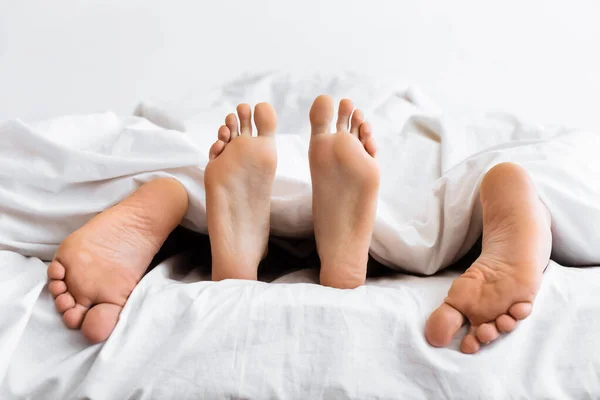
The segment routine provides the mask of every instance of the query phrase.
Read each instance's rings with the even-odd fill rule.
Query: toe
[[[47,272],[48,279],[49,278],[55,280],[60,280],[64,279],[65,275],[65,268],[58,261],[54,260],[49,266]]]
[[[361,124],[363,124],[364,120],[364,115],[362,111],[357,109],[358,110],[355,110],[352,116],[352,122],[350,130],[350,133],[354,135],[355,137],[359,137],[359,132]]]
[[[232,113],[228,114],[225,120],[226,127],[229,128],[230,134],[230,139],[232,139],[238,136],[239,134],[238,119],[236,115]]]
[[[488,343],[497,339],[501,335],[494,323],[485,323],[476,328],[475,333],[478,340],[482,343]]]
[[[70,309],[72,309],[75,305],[75,301],[73,297],[70,293],[66,292],[65,293],[58,295],[55,300],[55,305],[57,310],[61,313],[63,313]]]
[[[240,104],[237,108],[237,112],[239,117],[240,123],[240,134],[245,135],[252,136],[252,126],[251,119],[252,115],[250,106],[247,104]]]
[[[372,134],[372,130],[370,124],[367,122],[365,122],[360,125],[359,130],[359,138],[368,154],[375,158],[377,149],[375,141]]]
[[[224,125],[219,128],[218,133],[218,140],[220,140],[224,142],[224,143],[228,143],[230,141],[231,137],[231,131],[229,127],[225,125]]]
[[[463,339],[461,343],[461,347],[460,348],[463,353],[468,354],[473,354],[479,351],[481,345],[475,335],[475,328],[471,327],[469,332]]]
[[[352,113],[353,109],[353,104],[351,100],[347,99],[342,99],[339,105],[337,125],[336,123],[337,132],[349,132],[349,127],[350,117]]]
[[[63,320],[66,326],[71,329],[80,329],[81,325],[86,312],[87,312],[87,308],[76,303],[74,307],[64,312],[63,316]]]
[[[516,327],[518,323],[515,319],[510,316],[506,314],[503,314],[496,319],[496,325],[498,329],[501,333],[505,333],[512,332]]]
[[[509,312],[510,315],[517,320],[522,320],[526,318],[531,314],[532,310],[532,303],[526,302],[520,302],[522,303],[517,303],[510,307]]]
[[[254,118],[258,133],[258,136],[273,136],[275,133],[277,123],[277,119],[275,111],[272,106],[268,103],[258,103],[255,108]]]
[[[458,311],[446,303],[444,303],[432,313],[426,323],[426,331],[425,333],[427,341],[434,347],[443,347],[449,344],[465,321],[464,316]]]
[[[209,151],[209,160],[212,160],[219,156],[224,149],[226,144],[222,141],[221,140],[217,140],[211,147]]]
[[[314,101],[310,111],[311,133],[313,135],[329,133],[330,129],[330,124],[333,117],[333,103],[331,98],[326,95],[320,95]]]
[[[100,343],[106,341],[116,326],[117,324],[122,307],[117,305],[104,303],[92,307],[86,314],[81,327],[82,334],[90,343]]]
[[[53,280],[49,282],[48,288],[50,293],[55,297],[59,296],[67,291],[67,287],[64,281],[60,280]]]

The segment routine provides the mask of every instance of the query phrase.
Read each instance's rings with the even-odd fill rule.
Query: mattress
[[[449,269],[428,277],[397,273],[369,278],[366,285],[354,290],[338,290],[317,285],[317,274],[312,267],[285,274],[290,265],[280,265],[278,277],[269,282],[226,281],[210,283],[204,269],[194,268],[187,253],[176,252],[150,271],[132,293],[108,342],[89,346],[78,332],[65,329],[46,288],[45,267],[64,236],[150,178],[168,175],[178,177],[188,189],[192,203],[184,224],[193,231],[204,231],[201,180],[206,151],[223,116],[239,101],[272,101],[280,118],[279,153],[294,160],[305,156],[309,99],[325,90],[337,98],[351,96],[373,122],[374,130],[390,137],[421,133],[406,143],[430,157],[416,157],[422,162],[414,168],[431,175],[415,175],[424,182],[440,175],[446,204],[454,210],[435,215],[456,215],[455,228],[461,232],[449,241],[429,241],[431,234],[445,229],[436,217],[424,225],[418,219],[407,231],[397,227],[397,239],[417,256],[399,256],[405,270],[432,275],[440,265],[458,262],[480,235],[473,187],[489,163],[505,159],[531,163],[532,171],[571,160],[570,171],[579,171],[577,162],[558,151],[565,147],[587,155],[576,139],[592,140],[595,136],[563,129],[547,130],[507,115],[448,117],[416,88],[366,81],[352,74],[305,80],[276,74],[238,81],[181,106],[145,102],[136,109],[136,117],[120,117],[112,113],[64,117],[30,125],[16,119],[1,125],[4,154],[0,180],[2,211],[0,242],[0,389],[0,398],[80,399],[229,398],[347,398],[351,399],[492,398],[595,398],[600,396],[600,345],[597,338],[600,304],[600,267],[574,268],[550,262],[533,313],[512,333],[471,356],[458,352],[460,336],[447,348],[435,349],[426,344],[423,333],[427,316],[441,302],[459,270]],[[305,208],[310,195],[304,163],[284,163],[273,191],[274,232],[286,236],[310,232]],[[597,184],[586,185],[559,172],[536,182],[548,197],[549,207],[572,206],[591,210],[583,219],[595,227]],[[557,243],[561,260],[593,260],[597,233],[580,240],[581,215],[557,212],[559,224]],[[385,243],[390,215],[378,215],[373,256],[390,265]],[[551,193],[566,181],[580,194],[562,203]],[[469,190],[452,191],[451,182],[464,183]],[[457,174],[466,158],[469,175]],[[568,252],[579,245],[580,253]]]

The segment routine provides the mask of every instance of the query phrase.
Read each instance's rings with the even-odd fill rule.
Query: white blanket
[[[516,332],[475,356],[463,356],[454,349],[432,349],[421,337],[425,318],[446,292],[454,273],[432,278],[401,277],[370,281],[368,286],[348,292],[299,283],[274,285],[234,281],[183,283],[170,276],[171,259],[148,274],[133,293],[111,338],[103,345],[87,346],[76,332],[64,330],[45,287],[45,266],[64,237],[102,210],[119,201],[144,182],[163,175],[178,178],[188,190],[191,204],[183,225],[199,232],[206,232],[203,174],[209,145],[215,140],[217,127],[238,101],[271,101],[280,115],[279,163],[272,201],[272,230],[279,235],[300,236],[311,232],[311,197],[307,153],[309,128],[306,120],[311,100],[321,91],[350,97],[366,112],[378,140],[382,182],[371,255],[389,266],[429,275],[461,258],[482,233],[477,186],[487,170],[501,161],[516,161],[528,170],[553,217],[554,259],[568,265],[600,265],[597,228],[600,223],[600,137],[596,134],[529,126],[511,117],[446,118],[416,90],[385,84],[367,84],[354,76],[306,81],[275,75],[242,81],[203,97],[202,103],[168,109],[141,105],[136,112],[151,120],[105,114],[66,117],[36,124],[13,120],[0,125],[0,370],[0,395],[7,397],[114,399],[118,398],[372,398],[476,398],[600,396],[600,385],[594,371],[600,367],[600,347],[594,340],[598,327],[600,272],[594,268],[573,270],[551,263],[534,313]],[[299,275],[284,277],[283,281],[314,282],[314,277]],[[187,131],[166,130],[161,125]],[[185,282],[201,279],[191,275]]]

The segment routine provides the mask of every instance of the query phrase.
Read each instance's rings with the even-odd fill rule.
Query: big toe
[[[276,113],[272,106],[268,103],[264,102],[256,105],[255,109],[254,118],[258,133],[259,136],[273,136],[275,133],[277,122],[277,118]]]
[[[329,133],[331,121],[333,117],[333,102],[330,96],[324,95],[320,95],[314,101],[310,111],[310,118],[312,134],[314,135],[326,133]]]
[[[459,311],[444,302],[431,314],[426,324],[425,335],[428,342],[435,347],[443,347],[449,344],[463,324],[465,320],[463,315]]]
[[[83,321],[81,328],[82,333],[88,341],[94,344],[106,341],[116,327],[122,307],[114,304],[103,303],[90,308]]]

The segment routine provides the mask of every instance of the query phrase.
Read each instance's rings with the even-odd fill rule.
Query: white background
[[[392,76],[418,85],[444,110],[450,112],[511,111],[534,122],[598,129],[600,81],[600,2],[593,0],[482,1],[478,0],[375,1],[273,0],[240,1],[76,0],[0,0],[0,120],[15,117],[30,119],[111,109],[123,114],[130,113],[139,100],[171,101],[233,79],[244,73],[290,68],[305,72],[352,70],[376,76]]]

